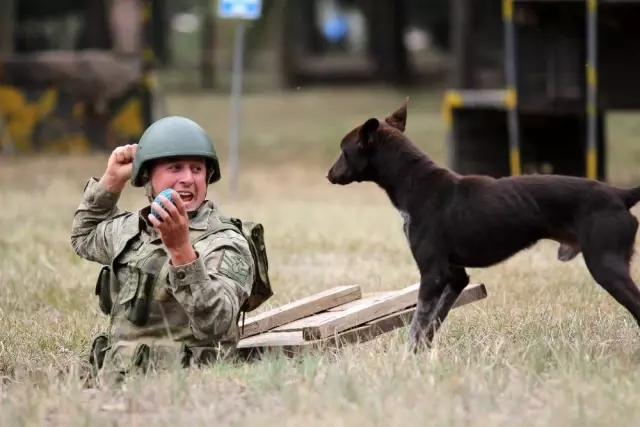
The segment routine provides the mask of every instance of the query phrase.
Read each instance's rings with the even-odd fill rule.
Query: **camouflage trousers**
[[[149,339],[141,338],[134,341],[118,341],[110,344],[107,333],[101,333],[92,340],[89,358],[92,380],[101,382],[118,383],[131,374],[145,374],[152,369],[159,370],[207,365],[229,356],[232,352],[232,348],[225,346],[189,346],[185,344],[165,339]]]

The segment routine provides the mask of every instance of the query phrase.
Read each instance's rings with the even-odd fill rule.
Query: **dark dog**
[[[410,344],[414,349],[423,344],[430,346],[432,339],[461,292],[470,283],[465,268],[488,267],[504,261],[542,239],[550,239],[560,243],[558,259],[567,261],[582,253],[591,275],[614,299],[628,310],[640,325],[640,291],[629,275],[629,263],[633,255],[638,221],[628,210],[640,200],[640,188],[622,189],[597,181],[576,177],[552,175],[529,175],[496,179],[485,176],[462,176],[436,164],[404,135],[407,111],[406,102],[382,122],[373,117],[347,134],[340,143],[341,155],[326,174],[332,184],[346,185],[355,182],[373,182],[383,189],[404,218],[404,230],[420,274],[420,285],[417,306],[410,328]]]

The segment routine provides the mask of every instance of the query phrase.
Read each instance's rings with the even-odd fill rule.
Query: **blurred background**
[[[637,48],[640,4],[634,1],[386,0],[262,0],[260,19],[245,21],[240,149],[242,162],[306,160],[325,166],[336,155],[341,135],[370,116],[383,117],[410,96],[408,134],[433,157],[460,172],[501,176],[525,173],[562,173],[630,183],[640,178],[636,171],[640,153],[635,142],[639,128],[634,111],[640,103],[640,52]],[[230,129],[232,70],[236,21],[219,17],[217,0],[0,0],[0,159],[25,154],[82,154],[111,151],[117,145],[135,141],[152,121],[167,114],[187,115],[205,126],[223,155],[227,155]]]

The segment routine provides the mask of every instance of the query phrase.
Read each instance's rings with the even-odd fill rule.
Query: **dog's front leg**
[[[450,269],[450,274],[449,279],[443,290],[443,291],[435,306],[429,319],[429,323],[427,327],[427,342],[431,343],[435,335],[447,317],[451,309],[466,286],[470,283],[470,279],[463,267],[453,266]]]
[[[449,280],[448,270],[439,265],[434,265],[421,274],[421,279],[418,294],[417,306],[412,319],[409,334],[409,349],[414,352],[430,347],[432,334],[430,334],[428,329],[432,320],[439,301]]]

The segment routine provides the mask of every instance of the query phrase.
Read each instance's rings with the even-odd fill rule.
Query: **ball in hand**
[[[162,203],[159,197],[163,196],[169,200],[172,204],[174,201],[171,194],[171,190],[170,188],[164,190],[157,195],[154,201],[156,203],[164,209],[166,210],[166,208]],[[162,221],[162,217],[157,213],[153,206],[152,206],[151,210],[151,214],[155,216],[158,220]]]

